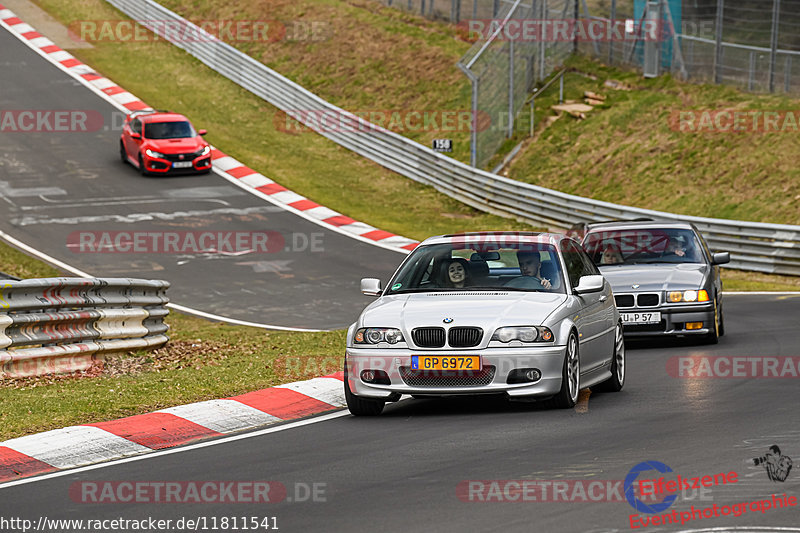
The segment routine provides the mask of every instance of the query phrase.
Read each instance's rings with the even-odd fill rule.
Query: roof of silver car
[[[483,232],[468,232],[452,234],[433,236],[424,240],[421,244],[426,245],[431,244],[448,243],[456,241],[478,239],[483,238],[488,241],[511,237],[515,240],[523,242],[532,242],[554,244],[567,237],[563,234],[532,232],[496,231],[487,231]]]
[[[672,228],[689,229],[696,229],[692,223],[683,221],[673,220],[631,220],[627,221],[621,220],[592,223],[588,225],[586,232],[594,231],[598,229],[608,230],[609,228],[622,229],[645,228],[661,228],[668,229]]]

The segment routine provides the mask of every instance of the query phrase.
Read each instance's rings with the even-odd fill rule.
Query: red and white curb
[[[0,442],[0,484],[35,475],[133,456],[280,422],[297,419],[346,406],[343,389],[343,371],[333,374],[305,381],[291,383],[223,399],[206,401],[164,409],[154,412],[111,421],[68,427]]]
[[[213,170],[223,178],[282,208],[328,229],[371,244],[405,253],[414,249],[419,242],[374,227],[327,208],[284,187],[215,148],[212,151]],[[128,113],[152,108],[134,95],[107,78],[102,76],[45,37],[19,18],[10,10],[0,4],[0,24],[20,40],[62,70],[123,112]]]

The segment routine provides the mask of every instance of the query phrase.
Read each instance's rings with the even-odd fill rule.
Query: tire
[[[719,308],[719,321],[718,332],[720,337],[724,335],[725,334],[724,321],[724,315],[722,305],[720,305]]]
[[[120,141],[120,158],[123,164],[127,164],[129,163],[126,150],[125,151],[124,145],[122,141]]]
[[[624,386],[626,371],[626,356],[622,323],[616,325],[614,347],[612,357],[611,371],[612,375],[609,379],[592,388],[594,391],[605,392],[619,392]]]
[[[720,334],[719,332],[720,328],[719,326],[721,318],[720,312],[715,300],[714,311],[713,329],[705,338],[705,344],[709,344],[713,345],[718,343]]]
[[[579,348],[577,337],[574,331],[569,334],[565,351],[564,363],[562,369],[562,382],[560,392],[550,400],[550,406],[555,408],[566,409],[574,407],[577,402],[580,389],[580,371]]]
[[[145,168],[143,160],[140,153],[138,157],[139,169],[139,173],[143,176],[147,176],[148,174],[147,170]]]
[[[344,387],[347,406],[353,416],[375,416],[380,415],[385,405],[385,401],[360,398],[352,393],[349,387],[348,373],[345,365],[344,376]]]

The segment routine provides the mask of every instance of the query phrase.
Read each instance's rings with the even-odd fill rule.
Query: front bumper
[[[661,312],[661,322],[657,324],[636,324],[624,323],[624,333],[626,337],[676,336],[700,336],[707,335],[713,331],[715,318],[714,305],[711,303],[702,305],[643,308],[636,309],[620,308],[620,313],[624,313],[640,311]],[[698,329],[686,330],[686,323],[703,322],[703,327]]]
[[[142,156],[146,171],[156,174],[173,174],[190,173],[205,172],[211,169],[212,166],[210,154],[198,157],[190,161],[193,166],[184,168],[174,168],[174,162],[166,159],[158,158],[154,158],[143,154]]]
[[[347,348],[346,361],[350,390],[357,396],[372,398],[388,399],[399,394],[439,395],[444,396],[506,393],[509,397],[549,397],[559,393],[566,346],[550,346],[541,347],[489,348],[478,350],[450,350],[434,351],[399,349],[362,348]],[[462,372],[460,376],[466,379],[449,379],[456,371],[447,372],[443,371],[415,372],[410,371],[412,355],[460,356],[469,355],[480,355],[483,368],[495,367],[490,379],[474,380],[488,383],[471,384],[471,380],[477,373]],[[509,375],[514,369],[538,369],[542,376],[537,382],[507,383]],[[388,375],[390,384],[367,383],[360,378],[363,370],[382,370]],[[442,382],[458,381],[459,385],[436,383],[438,379]],[[410,373],[427,379],[418,380],[409,378]]]

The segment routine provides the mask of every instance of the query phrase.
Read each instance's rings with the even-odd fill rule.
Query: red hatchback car
[[[206,134],[205,130],[196,131],[187,118],[180,114],[160,111],[142,111],[129,114],[126,118],[120,140],[120,158],[125,163],[129,163],[138,168],[141,174],[208,173],[211,169],[211,147],[201,137]]]

